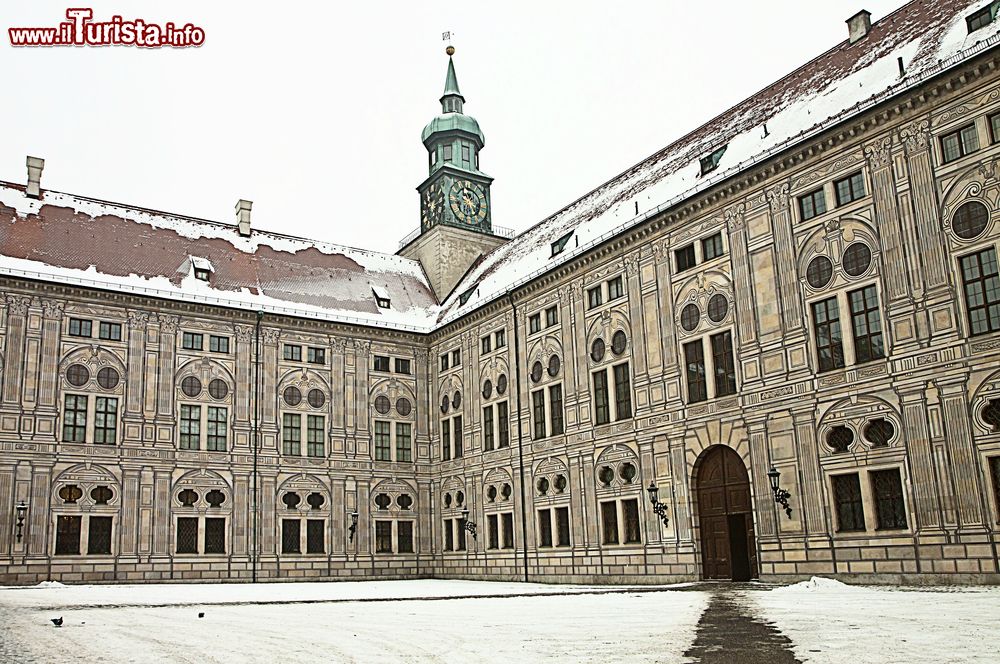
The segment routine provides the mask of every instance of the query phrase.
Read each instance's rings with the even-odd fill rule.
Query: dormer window
[[[975,31],[987,26],[995,20],[1000,6],[1000,1],[991,3],[985,7],[973,13],[966,17],[967,27],[970,34]]]
[[[209,282],[211,273],[208,269],[195,268],[194,273],[195,278],[202,281]]]
[[[372,291],[375,297],[376,303],[379,308],[384,309],[390,308],[391,301],[388,292],[383,288],[372,285]]]
[[[700,159],[700,163],[701,175],[705,175],[715,170],[717,167],[728,146],[729,145],[724,145],[717,149],[710,154]]]
[[[464,292],[460,294],[459,299],[460,306],[466,304],[469,299],[476,293],[478,288],[478,283]]]
[[[551,257],[554,257],[563,252],[566,245],[573,234],[573,230],[560,238],[551,244],[551,248],[552,252]]]
[[[189,256],[190,265],[195,279],[206,282],[210,282],[213,267],[210,261],[204,258],[193,256]]]

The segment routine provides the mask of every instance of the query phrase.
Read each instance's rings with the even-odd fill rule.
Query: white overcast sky
[[[478,119],[487,138],[480,167],[492,177],[493,224],[523,230],[847,37],[846,18],[864,7],[877,20],[903,3],[898,0],[853,0],[653,1],[518,1],[211,2],[187,0],[55,3],[48,0],[3,0],[0,13],[4,129],[0,138],[0,180],[23,182],[26,154],[46,158],[42,187],[229,223],[238,198],[253,200],[253,227],[394,253],[398,240],[420,224],[417,186],[427,175],[427,157],[419,138],[422,127],[439,112],[447,61],[440,33],[452,30],[456,67],[468,114]],[[206,31],[206,45],[193,49],[85,48],[11,48],[7,27],[57,25],[68,6],[91,6],[97,20],[117,15],[155,22],[195,23]]]

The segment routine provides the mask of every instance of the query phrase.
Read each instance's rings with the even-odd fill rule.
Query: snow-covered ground
[[[438,580],[284,584],[210,584],[123,586],[60,586],[0,589],[0,662],[259,662],[436,661],[694,662],[686,654],[698,636],[699,622],[714,593],[730,593],[754,620],[769,622],[791,641],[794,656],[803,663],[930,662],[995,662],[1000,651],[1000,588],[905,589],[853,587],[822,579],[782,588],[698,584],[644,589]],[[63,617],[63,627],[55,628],[49,618]]]

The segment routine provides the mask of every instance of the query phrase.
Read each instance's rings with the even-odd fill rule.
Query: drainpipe
[[[259,516],[258,493],[258,459],[260,444],[260,350],[262,311],[258,311],[255,326],[254,373],[254,386],[252,395],[254,404],[253,447],[252,506],[252,551],[251,555],[252,567],[252,582],[257,583],[257,568],[259,553]]]
[[[509,298],[513,316],[513,331],[515,380],[514,385],[516,391],[518,442],[518,447],[520,482],[522,536],[524,567],[524,582],[528,583],[528,557],[526,528],[527,524],[525,479],[523,449],[523,434],[521,414],[522,410],[520,383],[521,385],[519,347],[519,326],[517,312],[512,294]]]

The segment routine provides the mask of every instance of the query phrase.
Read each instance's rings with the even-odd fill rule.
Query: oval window
[[[872,257],[870,248],[862,242],[856,242],[848,247],[843,256],[843,264],[845,272],[851,276],[855,277],[860,276],[869,270],[871,263]]]
[[[724,320],[728,312],[728,300],[723,294],[716,294],[710,298],[708,306],[708,315],[710,320],[716,324]]]
[[[689,303],[682,309],[681,316],[681,325],[684,330],[690,332],[696,329],[698,325],[700,317],[700,311],[697,305],[693,303]]]
[[[114,389],[119,384],[120,378],[119,372],[115,369],[111,367],[107,367],[100,369],[97,376],[98,384],[104,389]]]
[[[983,233],[989,221],[989,212],[985,205],[978,201],[968,201],[960,206],[955,213],[952,220],[952,227],[956,235],[963,239],[974,239]]]
[[[811,260],[807,268],[807,283],[814,289],[819,289],[824,287],[831,281],[833,273],[833,265],[831,260],[825,256],[817,256]]]

